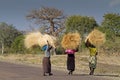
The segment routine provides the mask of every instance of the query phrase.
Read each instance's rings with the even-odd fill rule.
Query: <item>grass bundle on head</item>
[[[81,41],[80,34],[76,32],[77,33],[69,33],[63,36],[63,38],[61,44],[64,49],[75,49],[79,46]]]
[[[43,35],[39,32],[32,32],[27,34],[26,33],[24,43],[26,48],[30,48],[36,45],[38,45],[38,39],[42,38]]]
[[[95,29],[88,35],[87,39],[89,39],[90,43],[96,46],[100,46],[101,45],[106,41],[105,36],[105,34],[96,29]]]
[[[56,46],[56,40],[57,42],[56,37],[46,34],[45,34],[42,36],[43,37],[38,39],[38,43],[41,47],[47,44],[47,40],[49,43],[49,44],[55,48]]]

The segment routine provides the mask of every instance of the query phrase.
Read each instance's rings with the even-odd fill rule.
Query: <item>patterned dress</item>
[[[92,47],[89,47],[90,54],[89,59],[89,66],[90,68],[94,68],[95,70],[97,62],[97,56],[96,58],[97,53],[97,49]]]

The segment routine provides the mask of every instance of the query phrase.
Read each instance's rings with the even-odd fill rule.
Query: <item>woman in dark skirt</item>
[[[68,54],[67,59],[67,70],[70,72],[68,73],[69,75],[72,74],[75,69],[75,58],[74,54]]]
[[[42,64],[43,64],[43,74],[45,77],[47,73],[49,76],[54,74],[51,73],[51,66],[50,55],[50,51],[52,48],[53,47],[49,45],[49,42],[48,44],[43,46],[42,48],[45,52],[45,56],[44,56]]]
[[[67,53],[68,57],[67,55],[67,70],[69,71],[68,75],[72,75],[74,70],[75,70],[75,57],[74,53],[78,51],[79,50],[72,50],[68,49],[64,52]]]

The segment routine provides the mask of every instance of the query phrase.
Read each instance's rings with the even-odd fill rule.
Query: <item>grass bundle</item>
[[[43,46],[47,44],[47,40],[49,43],[49,44],[55,48],[56,46],[56,38],[53,36],[46,34],[44,34],[41,39],[40,37],[38,40],[38,44],[41,46]]]
[[[63,38],[61,44],[64,49],[75,49],[79,46],[81,41],[80,34],[76,32],[77,33],[69,33],[63,36]]]
[[[36,45],[38,45],[38,40],[40,37],[41,39],[43,35],[39,32],[32,32],[27,34],[26,33],[24,43],[26,48],[30,48]]]
[[[88,35],[87,39],[89,39],[90,43],[96,46],[100,46],[101,45],[104,43],[106,39],[105,38],[105,34],[96,29],[95,29]]]
[[[55,37],[53,36],[47,35],[49,34],[44,34],[44,35],[39,32],[33,32],[31,33],[27,33],[29,34],[25,35],[25,38],[24,43],[26,48],[30,48],[36,45],[38,45],[42,47],[47,44],[47,40],[51,46],[56,47],[56,41],[57,41]]]

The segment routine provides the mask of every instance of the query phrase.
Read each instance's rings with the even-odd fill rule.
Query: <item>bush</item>
[[[58,47],[56,50],[56,53],[59,55],[66,53],[65,52],[63,48],[62,47]]]

